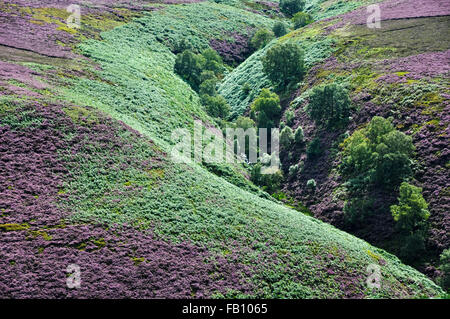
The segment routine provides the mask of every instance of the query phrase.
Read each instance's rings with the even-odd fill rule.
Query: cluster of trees
[[[305,0],[280,0],[279,5],[281,11],[287,16],[292,17],[294,14],[303,10],[305,6]]]
[[[425,251],[424,243],[427,230],[427,220],[429,216],[428,205],[423,197],[421,188],[412,185],[407,182],[412,176],[412,162],[411,158],[414,148],[411,137],[395,129],[391,119],[375,116],[366,128],[354,132],[343,144],[343,159],[340,171],[345,179],[350,198],[346,204],[344,210],[348,221],[352,224],[363,223],[369,213],[374,210],[374,204],[370,194],[373,190],[389,192],[399,191],[398,204],[390,206],[390,211],[395,222],[398,234],[398,241],[402,243],[399,253],[399,257],[406,262],[411,263]]]
[[[391,119],[375,116],[371,121],[366,128],[354,132],[349,138],[344,141],[344,156],[341,168],[343,175],[347,178],[349,186],[355,191],[364,191],[369,186],[379,187],[390,190],[394,189],[400,185],[400,183],[408,178],[412,175],[411,165],[412,163],[410,158],[413,152],[414,148],[411,137],[395,129]]]
[[[351,102],[347,90],[339,84],[332,83],[330,84],[325,84],[314,87],[311,92],[309,98],[309,102],[307,109],[311,118],[319,125],[323,125],[327,128],[338,128],[346,124],[350,116]]]
[[[303,11],[305,7],[305,0],[281,0],[279,4],[281,10],[287,17],[292,17],[292,21],[295,29],[297,29],[306,25],[313,22],[312,16],[304,12]]]
[[[226,100],[220,95],[216,91],[217,82],[221,79],[226,68],[220,56],[215,50],[209,48],[196,55],[193,51],[188,49],[177,55],[174,67],[174,71],[188,83],[200,96],[203,105],[210,116],[223,119],[227,117],[230,111],[230,108]]]
[[[274,46],[268,50],[262,61],[264,73],[278,89],[286,88],[291,83],[296,83],[302,80],[305,72],[304,61],[304,53],[298,44],[292,43],[282,43]]]

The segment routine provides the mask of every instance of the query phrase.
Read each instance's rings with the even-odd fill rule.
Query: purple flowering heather
[[[224,39],[210,39],[210,46],[222,56],[223,60],[227,63],[239,63],[245,60],[251,52],[249,45],[249,35],[245,34],[241,34],[236,32],[228,33],[228,37]],[[251,34],[251,31],[249,30],[248,34]]]
[[[413,0],[389,0],[377,4],[380,9],[381,21],[400,19],[415,18],[441,16],[450,15],[450,2],[446,0],[421,0],[417,1]],[[359,25],[366,24],[368,16],[367,7],[365,6],[337,17],[339,21],[327,29],[330,30],[335,30],[348,24],[355,25]],[[334,20],[337,18],[333,17],[325,20]]]

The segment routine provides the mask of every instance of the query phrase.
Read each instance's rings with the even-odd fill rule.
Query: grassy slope
[[[6,179],[2,181],[3,203],[1,228],[3,263],[0,284],[2,295],[28,297],[27,293],[36,281],[49,296],[105,296],[137,296],[167,297],[172,296],[204,296],[317,297],[395,297],[436,296],[441,290],[420,273],[400,263],[397,258],[329,225],[244,191],[196,165],[174,164],[165,153],[170,148],[168,136],[173,128],[189,125],[194,118],[211,121],[200,108],[197,97],[171,70],[174,57],[165,46],[153,38],[153,15],[165,14],[161,11],[102,34],[102,41],[89,40],[80,46],[80,51],[98,64],[101,70],[89,63],[58,65],[25,64],[54,86],[42,88],[29,81],[34,75],[24,78],[11,73],[5,74],[15,79],[15,87],[3,88],[1,108],[1,124],[6,144],[32,138],[36,157],[27,170],[18,172],[16,166],[8,164],[9,158],[19,151],[12,147],[1,154]],[[179,259],[194,263],[195,256],[201,256],[198,268],[202,270],[202,264],[213,265],[212,260],[221,260],[216,269],[205,269],[204,273],[186,276],[186,265],[160,271],[168,265],[155,263],[160,258],[162,263],[178,253],[181,248],[173,245],[183,245],[182,249],[201,252],[192,256],[182,255]],[[76,293],[54,285],[65,280],[64,268],[68,259],[81,263],[84,271],[84,288]],[[366,267],[372,263],[380,264],[382,274],[382,290],[366,289]],[[198,5],[206,12],[241,12],[234,9],[208,4],[194,4],[172,9],[198,13]],[[39,267],[30,273],[26,266],[30,260],[57,270],[50,280],[42,280]],[[9,285],[14,276],[26,276],[31,285],[18,292]],[[127,223],[139,230],[137,235],[112,227],[117,223]],[[161,286],[169,274],[178,290],[166,292]],[[151,282],[133,281],[121,276],[125,272],[131,278],[156,278]],[[26,209],[30,204],[40,206],[43,202],[48,209]],[[45,144],[51,136],[57,138],[52,149]],[[48,188],[37,186],[44,177],[48,180]],[[162,257],[151,254],[167,250],[168,254]],[[111,259],[121,267],[110,269]],[[20,98],[18,85],[27,91]],[[142,237],[150,229],[154,237]],[[109,274],[96,278],[96,272]],[[202,249],[207,249],[208,255],[201,255]],[[227,28],[234,25],[227,20]]]

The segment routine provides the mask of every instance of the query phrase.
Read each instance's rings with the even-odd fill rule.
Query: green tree
[[[343,159],[341,167],[341,171],[343,175],[349,182],[349,186],[355,190],[360,191],[371,184],[381,186],[387,189],[391,189],[397,186],[412,174],[410,157],[414,149],[412,138],[396,130],[390,120],[375,116],[366,128],[356,131],[348,138],[343,142]]]
[[[250,180],[255,184],[262,187],[262,189],[272,194],[278,191],[284,178],[282,172],[278,169],[271,173],[267,174],[263,174],[262,171],[266,166],[264,163],[259,162],[253,166],[251,171],[251,175]]]
[[[312,119],[318,124],[324,123],[327,128],[336,127],[347,122],[350,112],[351,102],[347,90],[337,84],[333,83],[331,84],[320,85],[313,88],[309,98],[309,103],[307,107],[309,113]]]
[[[288,148],[290,147],[294,140],[294,134],[292,129],[288,126],[284,128],[283,129],[280,134],[280,145],[287,149]]]
[[[298,145],[303,143],[304,141],[304,134],[303,129],[300,125],[295,131],[294,138],[296,144]]]
[[[273,27],[272,30],[276,38],[283,36],[288,33],[288,31],[285,24],[282,22],[276,22]]]
[[[292,126],[293,122],[294,122],[295,114],[293,111],[289,110],[287,110],[285,114],[286,122],[286,123],[288,126]]]
[[[265,28],[261,28],[254,34],[250,41],[251,46],[256,50],[257,50],[265,46],[274,38],[274,34],[269,30]]]
[[[280,8],[283,13],[288,16],[291,16],[298,12],[303,10],[305,6],[305,0],[280,0],[279,5]]]
[[[403,182],[401,185],[398,200],[398,205],[392,205],[390,208],[392,215],[398,226],[401,230],[408,233],[412,233],[423,228],[424,224],[431,214],[428,209],[428,205],[422,195],[422,189],[413,185]]]
[[[213,117],[225,119],[228,116],[230,111],[230,107],[225,98],[220,95],[211,96],[209,95],[203,95],[202,97],[202,101],[208,114]]]
[[[278,87],[285,87],[290,83],[302,80],[304,73],[304,54],[299,45],[291,43],[281,43],[283,44],[278,44],[270,48],[267,52],[262,61],[263,65],[263,70],[267,77]]]
[[[262,89],[260,95],[256,98],[251,107],[251,113],[255,120],[259,128],[266,128],[269,130],[272,128],[276,127],[276,123],[279,121],[281,114],[281,109],[279,97],[276,93],[272,93],[269,89]]]
[[[208,80],[212,79],[217,80],[217,78],[214,72],[213,71],[205,70],[207,71],[203,71],[200,76],[200,81],[203,82],[207,80]]]
[[[204,63],[204,58],[195,54],[191,50],[186,50],[177,56],[174,67],[174,71],[189,84],[196,91],[198,91],[201,81],[200,76],[202,72]]]
[[[302,12],[298,12],[294,14],[292,18],[292,21],[294,25],[294,29],[298,29],[307,25],[313,22],[313,19],[311,15],[307,13]]]
[[[236,128],[241,128],[244,130],[248,129],[249,128],[255,127],[255,123],[251,118],[242,116],[239,116],[236,121]]]
[[[309,190],[314,191],[315,191],[315,190],[317,186],[317,184],[315,180],[314,179],[310,179],[308,180],[306,185]]]
[[[213,71],[216,76],[220,76],[224,71],[224,67],[222,59],[218,53],[214,50],[210,48],[208,48],[203,51],[202,52],[202,56],[204,61],[203,65],[203,69],[209,71]]]
[[[320,140],[318,137],[316,137],[309,143],[306,151],[308,158],[313,158],[317,157],[322,154],[322,150]]]
[[[205,95],[214,96],[218,93],[216,91],[217,79],[215,78],[211,79],[209,79],[202,82],[199,88],[199,93],[201,96]]]

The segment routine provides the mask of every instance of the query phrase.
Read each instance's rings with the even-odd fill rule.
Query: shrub
[[[213,71],[216,76],[220,76],[224,71],[224,67],[222,59],[218,53],[214,50],[210,48],[208,48],[203,51],[202,52],[201,56],[203,57],[203,69],[209,71]]]
[[[201,96],[205,95],[214,96],[218,93],[216,91],[217,79],[215,78],[211,79],[209,79],[202,82],[199,88],[199,93]]]
[[[251,173],[251,181],[257,185],[262,187],[262,189],[270,193],[276,193],[280,188],[283,180],[283,176],[282,171],[278,169],[270,174],[263,174],[262,171],[266,166],[264,163],[260,162],[253,166]]]
[[[186,50],[177,56],[174,67],[174,71],[182,78],[196,91],[198,91],[199,86],[201,82],[200,77],[202,70],[204,61],[202,57],[195,54],[191,50]]]
[[[313,179],[309,179],[306,184],[307,188],[312,191],[315,191],[317,185],[315,180]]]
[[[399,258],[405,263],[419,265],[423,255],[426,252],[425,247],[425,242],[423,234],[419,233],[415,233],[408,235],[402,239],[402,245],[398,254]]]
[[[424,224],[431,214],[428,209],[428,205],[422,195],[422,189],[413,185],[403,182],[400,187],[400,192],[398,200],[398,205],[392,205],[390,208],[392,215],[398,226],[401,230],[410,233],[420,230],[424,228]]]
[[[203,95],[201,98],[206,110],[206,111],[210,116],[218,118],[222,118],[222,119],[227,117],[230,111],[230,107],[225,99],[220,95],[211,96],[209,95]]]
[[[327,84],[314,87],[310,95],[309,103],[307,109],[312,119],[318,124],[324,123],[328,128],[332,127],[336,127],[346,123],[350,114],[350,109],[351,103],[347,91],[342,86],[332,83],[334,84]]]
[[[360,197],[350,198],[345,204],[344,208],[344,212],[345,222],[350,225],[362,226],[367,216],[374,211],[373,208],[373,199],[364,196]]]
[[[293,176],[297,174],[299,170],[299,166],[300,165],[296,164],[289,167],[289,176]]]
[[[288,126],[292,126],[295,116],[295,113],[293,111],[289,110],[286,113],[285,118],[286,116],[286,123]]]
[[[249,117],[239,116],[236,121],[236,123],[235,123],[237,128],[241,128],[244,130],[248,129],[249,128],[255,127],[255,122],[251,119]]]
[[[257,99],[256,98],[251,107],[252,116],[256,119],[257,126],[260,128],[266,128],[269,130],[272,128],[276,127],[276,123],[279,119],[281,114],[281,108],[279,98],[277,94],[273,93],[268,89],[263,89]]]
[[[305,0],[280,0],[279,5],[280,9],[285,15],[290,16],[291,16],[298,12],[303,10],[305,6]]]
[[[321,156],[322,151],[320,143],[320,139],[317,137],[316,137],[309,143],[306,151],[308,158],[314,158],[319,156],[320,154]]]
[[[285,24],[282,22],[276,22],[274,25],[272,30],[276,38],[283,36],[288,33],[288,31]]]
[[[246,97],[247,96],[248,96],[251,91],[251,89],[250,85],[246,82],[243,86],[242,84],[242,91]]]
[[[295,29],[298,29],[307,25],[313,22],[313,18],[307,13],[302,12],[298,12],[296,13],[295,13],[292,19],[293,24]]]
[[[174,54],[178,54],[181,53],[186,50],[190,50],[192,51],[194,49],[191,41],[193,39],[183,38],[180,40],[175,42],[172,50]]]
[[[269,49],[262,60],[264,73],[272,82],[274,84],[279,87],[286,87],[290,82],[299,81],[303,78],[304,72],[304,54],[299,45],[291,43],[281,43],[283,44],[278,44]]]
[[[304,136],[303,129],[300,125],[295,131],[294,138],[295,143],[298,144],[302,144],[304,141]]]
[[[206,70],[208,71],[203,71],[200,76],[200,81],[203,82],[207,80],[213,79],[217,80],[217,78],[213,71]]]
[[[397,186],[412,174],[410,157],[414,149],[412,138],[396,130],[389,119],[375,116],[366,128],[356,131],[347,139],[343,142],[344,152],[343,161],[341,167],[342,175],[349,181],[351,188],[360,189],[370,184],[379,185],[389,189]]]
[[[274,38],[274,34],[269,30],[264,28],[261,28],[254,34],[250,41],[251,46],[256,50],[257,50],[265,46]]]
[[[280,145],[286,149],[290,147],[294,140],[294,134],[291,128],[287,126],[288,127],[283,128],[283,129],[280,134]]]

